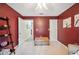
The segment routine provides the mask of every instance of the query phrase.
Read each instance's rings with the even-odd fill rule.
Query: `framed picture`
[[[74,27],[79,27],[79,14],[76,14],[74,17]]]
[[[71,28],[71,17],[64,19],[63,22],[63,28]]]

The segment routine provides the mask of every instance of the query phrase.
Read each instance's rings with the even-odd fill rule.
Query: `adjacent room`
[[[79,55],[79,3],[0,3],[0,55]]]

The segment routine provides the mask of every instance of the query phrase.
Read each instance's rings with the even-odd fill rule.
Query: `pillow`
[[[79,55],[79,51],[78,50],[75,54],[75,55]]]
[[[68,45],[69,54],[75,54],[79,49],[79,45],[69,44]]]

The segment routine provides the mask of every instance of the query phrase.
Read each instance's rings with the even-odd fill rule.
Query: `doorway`
[[[29,42],[33,42],[33,20],[31,19],[26,19],[18,18],[19,20],[18,19],[19,31],[19,46],[20,46],[24,43]]]
[[[50,42],[57,41],[57,19],[50,19],[49,23],[50,21],[49,25],[50,23]]]

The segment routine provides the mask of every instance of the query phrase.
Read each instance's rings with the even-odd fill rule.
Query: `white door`
[[[55,19],[50,19],[50,24],[49,22],[50,26],[50,41],[57,41],[57,20]]]
[[[26,35],[26,41],[33,41],[33,20],[32,19],[28,19],[25,21],[25,25]]]
[[[27,19],[29,20],[25,19],[27,20],[21,18],[17,18],[20,20],[18,20],[19,30],[19,46],[23,45],[22,44],[27,42],[28,41],[32,41],[33,39],[33,20],[32,20]]]

